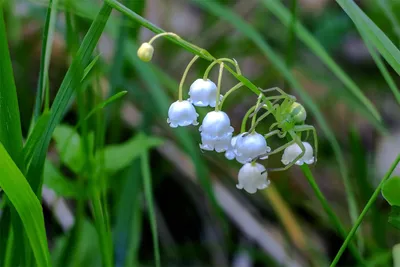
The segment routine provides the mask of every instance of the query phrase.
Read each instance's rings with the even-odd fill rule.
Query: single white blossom
[[[199,115],[197,114],[195,108],[188,100],[180,101],[179,100],[173,103],[172,103],[169,109],[168,113],[168,117],[167,121],[170,125],[170,127],[175,128],[179,126],[198,125],[197,118]]]
[[[245,133],[238,136],[236,140],[232,144],[237,161],[244,164],[254,159],[271,151],[271,148],[267,146],[267,143],[264,137],[260,134],[254,132],[249,134]],[[259,159],[264,159],[268,158],[268,156],[264,156]]]
[[[294,143],[286,148],[282,156],[282,160],[281,160],[284,165],[287,165],[297,158],[302,152],[301,148],[300,147],[297,143]],[[313,149],[311,145],[307,142],[302,142],[305,148],[305,152],[303,156],[295,163],[297,165],[310,164],[314,163]]]
[[[215,107],[216,103],[216,99],[217,87],[213,81],[209,80],[210,79],[205,80],[201,78],[194,81],[190,87],[189,93],[189,97],[190,96],[188,100],[195,106],[206,107],[206,106]],[[221,94],[220,99],[222,96]]]
[[[219,111],[213,111],[208,113],[207,113],[199,129],[201,133],[202,144],[199,145],[201,149],[210,151],[214,150],[217,152],[223,152],[229,149],[233,131],[234,131],[230,124],[230,120],[228,116],[225,112]]]
[[[238,178],[238,184],[235,186],[239,189],[243,189],[252,194],[258,190],[256,189],[261,190],[267,188],[270,182],[267,178],[268,175],[264,166],[258,163],[254,162],[255,163],[245,163],[239,171]]]

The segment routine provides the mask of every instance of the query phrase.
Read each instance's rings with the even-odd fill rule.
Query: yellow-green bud
[[[139,47],[139,48],[137,52],[138,57],[142,60],[142,61],[147,62],[151,61],[152,57],[153,57],[154,49],[152,45],[146,42]]]
[[[292,115],[296,123],[299,123],[304,122],[307,116],[306,110],[305,109],[302,105],[297,102],[295,102],[291,105],[290,110],[290,112]]]

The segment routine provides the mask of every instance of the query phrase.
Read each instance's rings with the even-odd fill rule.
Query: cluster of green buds
[[[280,153],[283,167],[268,169],[268,171],[284,171],[295,165],[312,164],[316,162],[317,152],[317,138],[315,128],[311,125],[305,125],[307,114],[305,108],[297,102],[295,97],[286,93],[280,88],[259,89],[259,95],[256,104],[250,108],[244,116],[239,134],[235,134],[228,114],[222,110],[224,101],[235,91],[246,87],[241,81],[229,90],[222,96],[221,91],[222,77],[226,65],[233,66],[236,71],[235,77],[242,76],[237,60],[225,58],[215,59],[208,67],[202,77],[195,80],[190,86],[187,100],[183,96],[183,85],[191,67],[200,56],[195,56],[186,67],[179,86],[178,100],[170,105],[167,122],[173,128],[199,124],[196,109],[210,107],[214,109],[206,114],[199,128],[201,139],[200,149],[224,154],[228,160],[236,160],[243,165],[239,171],[237,188],[243,189],[249,193],[254,193],[258,190],[267,188],[269,184],[267,169],[257,161],[268,159],[269,156]],[[146,62],[151,60],[154,50],[151,44],[158,37],[167,35],[179,38],[175,33],[162,33],[154,37],[147,43],[143,43],[138,50],[138,55],[140,59]],[[266,134],[258,133],[255,128],[268,116],[272,116],[274,120]],[[272,149],[268,145],[267,141],[272,135],[288,141],[279,147]],[[210,80],[208,76],[212,68],[219,64],[219,72],[217,84]],[[309,132],[313,132],[314,148],[307,142],[302,139],[302,133],[307,133],[306,140]],[[257,116],[260,110],[266,110],[262,115]],[[251,118],[251,124],[248,129],[247,122]]]

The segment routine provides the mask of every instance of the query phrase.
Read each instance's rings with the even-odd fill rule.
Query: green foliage
[[[50,260],[44,224],[44,219],[40,202],[33,192],[25,178],[12,159],[2,144],[0,144],[0,187],[5,193],[17,212],[22,221],[24,228],[36,260],[37,266],[50,266]]]
[[[385,182],[382,188],[382,194],[388,203],[392,206],[400,206],[400,177],[392,177]]]
[[[391,209],[388,220],[389,223],[399,230],[400,230],[400,206],[394,205],[391,208]]]
[[[40,192],[42,181],[42,173],[46,156],[47,149],[51,139],[53,132],[57,125],[61,120],[67,106],[74,92],[75,88],[77,88],[84,74],[84,69],[90,62],[91,55],[103,31],[108,18],[111,12],[111,9],[106,3],[100,11],[84,39],[58,91],[51,108],[51,116],[42,138],[38,144],[33,155],[32,161],[27,172],[27,178],[35,192]]]
[[[99,155],[104,155],[104,165],[103,167],[106,172],[113,173],[117,171],[121,170],[129,166],[131,162],[142,155],[142,153],[160,145],[163,143],[163,140],[159,138],[143,136],[141,135],[136,135],[126,142],[122,144],[115,145],[111,145],[104,148],[104,151],[99,153]],[[100,160],[97,156],[97,163]]]
[[[343,0],[337,0],[338,3],[353,21],[357,27],[362,32],[363,32],[368,39],[385,59],[394,70],[400,75],[400,51],[385,34],[353,1]]]
[[[300,40],[305,43],[314,54],[337,76],[343,83],[350,92],[356,96],[357,100],[361,102],[365,108],[369,111],[369,116],[365,116],[369,120],[381,120],[379,113],[368,98],[366,98],[362,91],[350,77],[346,73],[331,57],[325,50],[323,47],[311,34],[300,22],[296,22],[296,30],[295,32]],[[271,9],[271,14],[275,15],[286,27],[290,27],[291,19],[291,15],[289,11],[279,1],[275,1],[263,0],[262,2],[270,11]]]

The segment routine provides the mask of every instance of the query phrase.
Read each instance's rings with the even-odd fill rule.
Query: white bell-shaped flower
[[[206,107],[206,106],[215,107],[216,103],[216,99],[217,87],[215,83],[208,79],[206,80],[202,79],[198,79],[193,82],[191,86],[190,85],[189,96],[190,96],[188,100],[195,106]],[[220,99],[222,96],[221,94]]]
[[[294,143],[286,148],[283,153],[281,162],[285,165],[287,165],[292,162],[302,153],[302,149],[300,147],[297,143]],[[305,148],[305,152],[303,156],[295,163],[297,165],[310,164],[314,163],[313,149],[311,145],[307,142],[302,142]]]
[[[173,103],[172,103],[169,109],[168,113],[168,117],[167,121],[170,125],[170,127],[175,128],[179,126],[198,125],[197,118],[199,115],[197,114],[195,108],[188,100],[180,101],[179,100]]]
[[[240,135],[235,135],[237,136],[232,137],[229,148],[227,149],[225,153],[225,157],[229,160],[231,160],[235,159],[236,155],[234,151],[234,146],[236,143],[236,141],[239,136]]]
[[[267,188],[270,182],[267,178],[267,174],[268,175],[264,166],[258,163],[254,162],[255,163],[245,163],[239,171],[238,178],[238,184],[235,186],[239,189],[243,189],[252,194],[256,192],[258,188],[260,190]]]
[[[210,151],[214,150],[217,152],[222,152],[227,151],[230,147],[232,136],[234,130],[230,124],[230,120],[228,116],[225,112],[219,111],[214,111],[207,113],[199,130],[201,133],[202,144],[199,145],[201,149]]]
[[[236,155],[236,160],[241,163],[244,164],[258,157],[271,151],[271,148],[267,146],[267,143],[264,137],[260,134],[254,132],[249,134],[244,133],[239,136],[238,137],[233,144],[234,152]],[[268,156],[264,156],[259,159],[264,159],[268,158]]]

